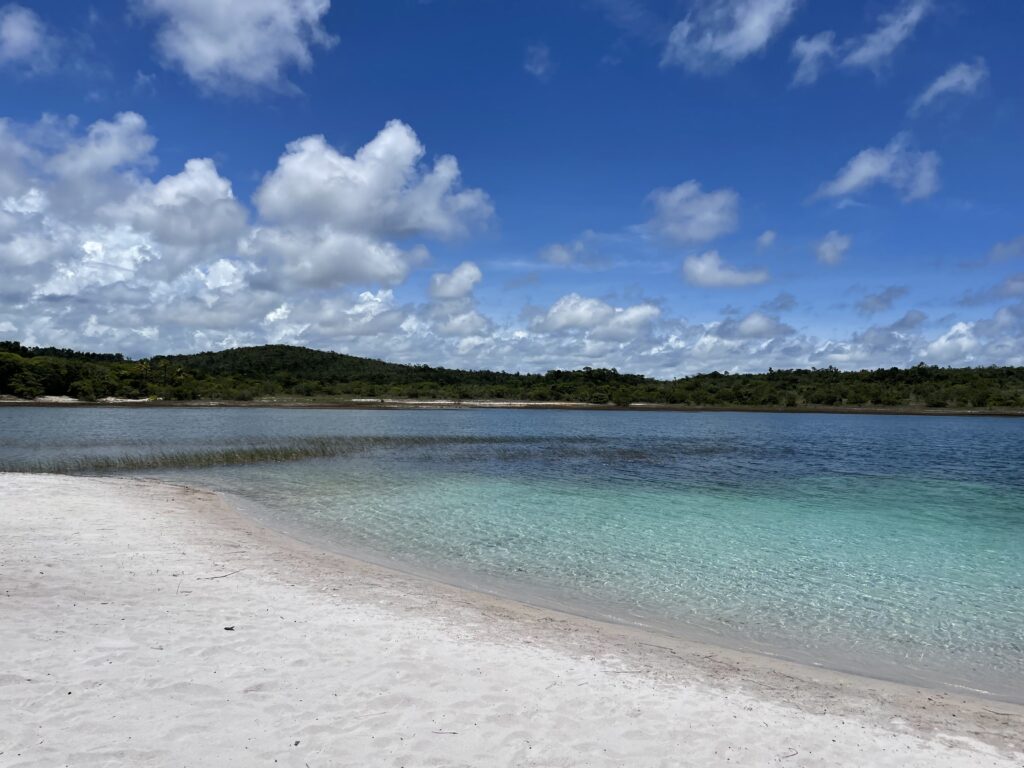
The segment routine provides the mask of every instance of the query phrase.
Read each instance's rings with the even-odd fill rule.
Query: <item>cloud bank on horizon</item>
[[[269,343],[293,343],[404,362],[529,371],[590,365],[667,377],[712,370],[742,371],[811,366],[1024,365],[1024,201],[1017,192],[1024,166],[1019,130],[1023,95],[1011,84],[1023,60],[1010,30],[1024,22],[1024,9],[963,10],[975,48],[963,48],[942,6],[929,0],[904,0],[852,10],[793,0],[692,0],[682,8],[638,0],[583,1],[555,19],[538,0],[513,8],[411,3],[396,14],[363,2],[341,8],[327,0],[111,0],[65,14],[53,4],[0,3],[0,66],[6,113],[0,123],[0,336],[34,344],[147,354]]]

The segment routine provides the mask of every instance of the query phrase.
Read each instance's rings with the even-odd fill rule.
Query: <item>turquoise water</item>
[[[132,473],[197,483],[237,495],[264,522],[326,547],[499,594],[684,636],[886,678],[976,691],[1024,702],[1024,420],[789,414],[567,412],[557,411],[305,411],[262,409],[70,409],[0,408],[0,468],[103,470],[126,460]],[[250,464],[229,464],[255,456],[304,457],[304,445],[313,458]]]

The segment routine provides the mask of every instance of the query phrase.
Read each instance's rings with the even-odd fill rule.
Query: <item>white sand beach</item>
[[[0,761],[1,766],[463,766],[1024,766],[1024,709],[1007,704],[857,678],[605,625],[449,587],[326,553],[257,525],[208,492],[147,481],[0,474]]]

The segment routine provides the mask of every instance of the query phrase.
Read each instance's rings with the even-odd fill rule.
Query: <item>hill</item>
[[[1003,409],[1024,408],[1024,367],[945,368],[921,364],[907,369],[894,368],[849,372],[836,369],[776,370],[753,374],[708,373],[667,381],[600,368],[530,374],[461,370],[399,364],[294,346],[274,345],[130,360],[119,354],[84,353],[66,349],[25,347],[17,342],[0,342],[0,394],[29,399],[46,395],[65,395],[89,401],[108,397],[172,400],[250,400],[266,398],[309,398],[327,400],[358,398],[401,398],[486,399],[628,405],[637,402],[702,407],[878,407]]]

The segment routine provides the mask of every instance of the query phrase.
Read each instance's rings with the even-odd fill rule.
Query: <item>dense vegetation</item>
[[[922,365],[846,373],[833,368],[805,370],[772,370],[759,374],[707,373],[665,382],[602,368],[525,374],[401,365],[336,353],[279,345],[133,360],[118,354],[84,353],[66,349],[25,347],[16,342],[0,342],[0,394],[30,399],[46,395],[66,395],[88,401],[110,397],[173,400],[246,400],[287,397],[337,398],[372,397],[470,399],[504,399],[626,405],[633,402],[724,407],[886,406],[893,407],[1024,408],[1024,368],[994,367],[953,369]]]

